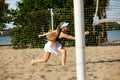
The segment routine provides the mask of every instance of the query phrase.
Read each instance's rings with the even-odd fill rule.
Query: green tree
[[[17,7],[19,7],[15,10],[11,10],[11,12],[12,20],[17,27],[14,28],[15,33],[12,35],[14,36],[12,41],[13,41],[14,46],[18,45],[17,42],[18,40],[19,45],[19,47],[25,47],[29,44],[33,47],[39,43],[40,43],[40,41],[37,37],[38,34],[41,33],[48,31],[48,30],[51,26],[50,25],[50,11],[47,9],[52,8],[54,9],[54,26],[57,26],[60,21],[66,21],[71,22],[70,25],[71,31],[74,32],[74,27],[73,8],[73,0],[21,0],[21,2],[18,2]],[[92,0],[91,2],[88,0],[84,0],[85,12],[85,28],[87,29],[91,28],[92,30],[93,15],[95,12],[95,0]],[[18,33],[15,31],[19,31],[20,29],[20,32]],[[90,11],[90,12],[88,11],[89,9]],[[72,33],[73,35],[75,34],[73,33]],[[45,42],[45,40],[42,41]],[[20,37],[17,37],[18,36]]]
[[[109,0],[99,0],[99,4],[98,8],[99,6],[98,10],[98,14],[97,14],[99,18],[99,19],[103,19],[106,18],[107,14],[106,16],[107,12],[106,14],[106,8],[109,4]],[[99,26],[101,27],[98,29],[99,31],[100,41],[98,42],[103,43],[107,41],[107,32],[106,32],[108,28],[107,23],[101,23]],[[97,25],[96,27],[98,27]],[[99,29],[100,29],[101,30],[99,30]]]
[[[4,2],[6,1],[4,0],[0,0],[0,30],[1,30],[6,27],[5,25],[6,21],[7,23],[9,18],[7,15],[8,9],[8,4]]]
[[[99,19],[103,19],[103,18],[106,18],[106,8],[109,5],[109,0],[91,0],[90,2],[89,0],[84,0],[84,7],[86,8],[84,10],[85,12],[84,13],[85,13],[85,30],[88,30],[92,32],[91,35],[93,38],[97,38],[95,36],[99,35],[100,36],[100,41],[99,42],[105,42],[107,38],[106,31],[107,30],[107,25],[104,23],[95,26],[91,25],[93,24],[93,17],[94,17],[95,11],[96,10],[96,7],[97,6],[96,3],[97,3],[97,1],[100,1],[98,2],[98,12],[97,12],[97,15],[99,17]],[[95,41],[95,42],[90,42],[90,43],[99,43],[95,41],[95,39],[93,39],[93,41]],[[88,40],[88,41],[92,41],[92,40]],[[87,41],[86,43],[88,43]]]
[[[14,25],[18,25],[18,26],[14,28],[14,30],[15,32],[19,30],[21,31],[18,33],[14,33],[13,36],[14,36],[12,42],[13,42],[13,46],[22,47],[26,47],[26,45],[31,44],[32,47],[38,43],[40,43],[40,41],[37,37],[38,34],[44,32],[48,31],[48,30],[50,27],[50,11],[47,9],[52,8],[57,11],[56,12],[56,13],[60,12],[55,8],[61,8],[65,7],[65,2],[66,3],[68,3],[67,2],[60,0],[55,0],[57,1],[53,0],[23,0],[20,2],[18,2],[18,9],[14,10],[10,10],[12,11],[10,12],[13,18],[12,19],[13,23],[14,21]],[[69,19],[67,15],[66,17],[64,13],[63,15],[64,17],[65,18],[61,20],[68,19],[70,20],[70,16]],[[17,43],[18,41],[19,45],[15,43]],[[66,4],[66,6],[68,6],[68,4]],[[16,36],[20,36],[20,38],[18,37]],[[57,16],[55,19],[58,18]],[[43,43],[45,41],[44,39]],[[65,10],[64,11],[66,14]],[[69,1],[71,0],[67,0]],[[22,36],[23,35],[25,36]]]

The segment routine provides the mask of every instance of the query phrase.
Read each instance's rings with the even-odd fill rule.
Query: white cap
[[[65,22],[64,21],[60,28],[64,28],[64,27],[68,26],[69,23]]]

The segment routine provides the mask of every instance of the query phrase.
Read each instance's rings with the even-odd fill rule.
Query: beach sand
[[[68,53],[67,56],[67,61],[65,66],[61,66],[61,54],[57,55],[52,55],[47,63],[40,63],[36,65],[32,66],[31,65],[31,60],[40,58],[43,56],[44,50],[39,48],[31,49],[30,48],[26,49],[13,49],[10,47],[0,47],[0,80],[77,80],[76,71],[75,51],[75,47],[72,47],[66,48]],[[98,46],[100,47],[87,47],[85,48],[86,58],[86,76],[87,80],[120,80],[120,46],[106,46],[102,47]]]

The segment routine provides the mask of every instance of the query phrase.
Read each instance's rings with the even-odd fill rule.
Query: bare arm
[[[71,40],[75,40],[75,37],[64,33],[62,32],[61,31],[59,38],[65,38]],[[86,35],[90,34],[89,33],[89,31],[87,31],[83,34]]]
[[[57,30],[54,30],[54,31],[50,30],[47,33],[41,34],[38,35],[39,38],[43,37],[44,36],[50,35],[51,33],[56,32]],[[51,31],[52,31],[52,32]]]
[[[59,38],[65,38],[71,40],[75,40],[75,37],[64,33],[62,32],[61,31]]]
[[[40,38],[47,35],[47,33],[43,33],[45,34],[39,34],[38,37]]]

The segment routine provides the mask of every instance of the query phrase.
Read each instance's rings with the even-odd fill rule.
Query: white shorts
[[[48,52],[58,54],[60,48],[61,50],[62,46],[62,45],[57,42],[53,44],[49,41],[45,44],[44,48],[45,52]]]

